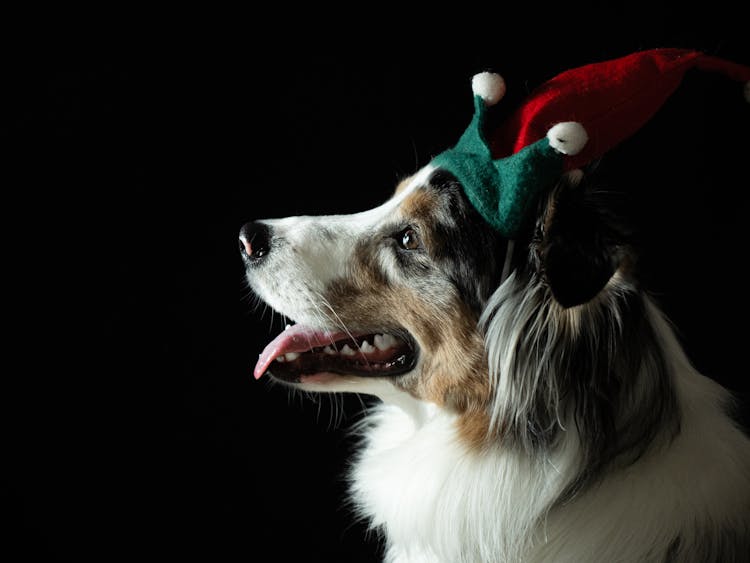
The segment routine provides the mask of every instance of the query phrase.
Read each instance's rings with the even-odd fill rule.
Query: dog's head
[[[547,321],[574,329],[585,309],[608,293],[621,290],[627,282],[628,252],[590,190],[580,184],[580,173],[568,173],[551,193],[543,195],[523,234],[510,245],[472,207],[457,180],[449,172],[429,166],[399,184],[393,196],[380,207],[352,215],[291,217],[247,223],[240,232],[240,247],[250,287],[260,299],[294,323],[267,346],[257,362],[255,377],[268,373],[274,378],[305,390],[362,392],[384,397],[408,396],[450,408],[485,430],[497,407],[493,406],[498,384],[498,358],[492,358],[497,330],[488,330],[499,314],[530,334],[529,318],[522,318],[524,306],[546,311]],[[515,291],[520,301],[509,307],[504,297]],[[500,336],[507,341],[522,334]]]

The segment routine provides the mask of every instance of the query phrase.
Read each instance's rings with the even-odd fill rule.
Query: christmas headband
[[[750,68],[696,51],[677,49],[657,49],[634,53],[618,59],[587,65],[561,73],[532,92],[519,108],[493,136],[491,144],[485,133],[487,108],[497,103],[505,93],[505,83],[498,74],[486,72],[473,76],[474,114],[469,125],[455,146],[436,156],[432,163],[453,173],[462,184],[468,198],[486,221],[507,238],[512,239],[518,234],[530,205],[538,194],[550,187],[563,172],[592,162],[640,129],[658,110],[678,87],[687,71],[694,68],[705,71],[718,72],[744,84],[744,97],[750,103]],[[508,155],[493,160],[493,149],[495,154]]]

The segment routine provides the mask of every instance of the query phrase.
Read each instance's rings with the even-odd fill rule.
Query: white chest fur
[[[461,442],[455,428],[456,416],[432,405],[415,402],[399,406],[384,404],[371,414],[363,431],[363,446],[351,473],[351,492],[360,514],[386,533],[388,563],[480,563],[490,561],[559,562],[663,560],[676,537],[687,554],[702,553],[708,541],[718,550],[723,531],[734,530],[741,535],[750,531],[750,451],[747,440],[717,408],[723,394],[713,383],[690,370],[679,386],[683,410],[682,431],[668,446],[653,451],[631,466],[609,474],[574,501],[555,507],[555,500],[578,469],[577,436],[571,432],[555,452],[536,458],[499,446],[488,451],[472,451]]]
[[[559,476],[550,480],[547,472],[532,469],[530,458],[506,452],[502,455],[470,451],[458,438],[455,428],[455,416],[422,403],[408,412],[391,405],[383,405],[370,418],[371,426],[366,430],[364,447],[352,472],[352,492],[361,514],[386,532],[388,544],[387,561],[497,561],[497,555],[517,553],[525,548],[518,538],[529,538],[538,515],[558,488]]]

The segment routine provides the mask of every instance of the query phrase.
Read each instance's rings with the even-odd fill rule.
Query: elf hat
[[[505,83],[499,75],[485,72],[473,76],[474,117],[456,145],[435,157],[432,163],[453,173],[462,184],[469,199],[485,220],[507,238],[512,239],[518,234],[529,207],[537,195],[551,186],[564,171],[583,166],[595,160],[639,130],[659,109],[679,86],[686,72],[691,69],[718,72],[743,84],[745,98],[750,103],[750,68],[695,51],[678,49],[657,49],[633,53],[624,57],[565,71],[533,91],[515,112],[493,135],[490,143],[485,135],[486,109],[501,100],[505,92]],[[502,156],[493,160],[493,154]]]

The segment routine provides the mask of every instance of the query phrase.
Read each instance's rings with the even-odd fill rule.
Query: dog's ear
[[[544,203],[537,230],[537,253],[540,269],[555,299],[565,308],[580,305],[593,299],[604,287],[615,272],[619,263],[619,244],[603,203],[587,186],[581,171],[575,170],[565,176]]]

